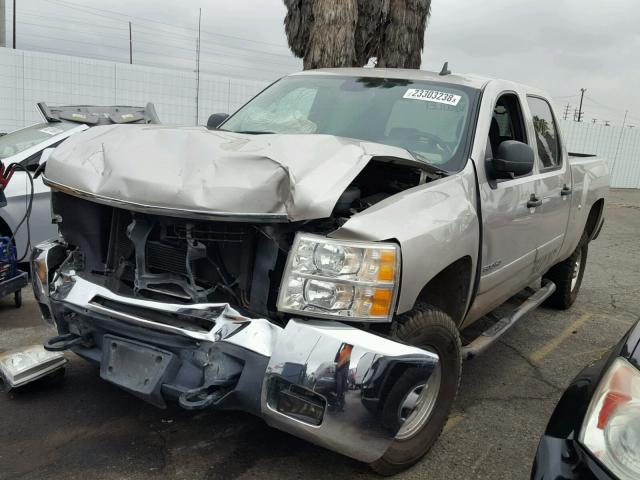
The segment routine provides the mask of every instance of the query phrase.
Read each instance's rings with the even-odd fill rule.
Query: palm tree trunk
[[[385,28],[392,0],[358,0],[358,18],[355,38],[357,62],[358,66],[362,66],[366,64],[371,57],[378,57],[383,34]]]
[[[372,57],[378,57],[377,67],[408,68],[420,68],[421,56],[424,45],[424,34],[431,7],[431,0],[283,0],[287,8],[287,14],[284,21],[287,38],[290,49],[297,57],[304,59],[304,69],[362,66]]]
[[[380,44],[377,66],[391,68],[410,68],[415,69],[420,68],[422,51],[424,47],[424,35],[431,7],[431,0],[391,0],[391,4]]]
[[[290,49],[294,55],[300,58],[304,57],[308,48],[310,27],[313,21],[313,17],[312,10],[313,0],[283,0],[287,9],[287,13],[284,21],[285,31]]]
[[[310,31],[308,48],[304,57],[304,69],[310,69],[332,67],[351,67],[355,65],[356,58],[355,45],[355,33],[358,11],[357,0],[313,0],[313,21]]]

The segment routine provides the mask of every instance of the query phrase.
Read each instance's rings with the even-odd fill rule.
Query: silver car
[[[13,163],[19,163],[33,174],[41,163],[45,150],[54,148],[71,136],[96,125],[134,123],[160,123],[152,103],[142,107],[118,106],[88,106],[84,105],[62,106],[50,106],[41,101],[36,105],[45,122],[14,131],[0,137],[0,160],[6,167]],[[57,227],[51,222],[50,191],[43,183],[40,177],[33,179],[33,200],[30,218],[24,220],[32,191],[28,174],[22,170],[16,170],[4,193],[8,204],[0,210],[0,236],[12,237],[15,232],[14,240],[18,253],[18,258],[26,258],[32,246],[57,236]]]
[[[7,202],[6,206],[0,210],[0,236],[11,237],[15,233],[14,239],[19,258],[23,258],[30,252],[30,247],[57,235],[57,227],[51,223],[50,204],[50,189],[43,184],[41,176],[33,180],[33,199],[31,215],[28,226],[25,220],[20,229],[16,232],[18,226],[25,216],[31,193],[31,187],[28,174],[21,170],[16,170],[11,180],[4,191]],[[12,163],[19,163],[33,173],[39,166],[43,152],[58,145],[70,136],[87,129],[87,125],[68,122],[43,122],[12,132],[0,137],[0,161],[7,166]]]

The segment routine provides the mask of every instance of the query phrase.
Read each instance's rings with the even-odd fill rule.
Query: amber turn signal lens
[[[390,311],[391,306],[393,297],[391,289],[383,289],[377,288],[374,289],[373,300],[372,305],[370,311],[370,315],[374,315],[379,316],[388,315]]]
[[[380,281],[393,281],[395,277],[396,260],[395,251],[389,250],[385,250],[380,253],[379,264],[377,279]]]

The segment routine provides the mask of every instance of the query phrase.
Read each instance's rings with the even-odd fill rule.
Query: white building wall
[[[153,102],[163,124],[192,125],[196,123],[196,76],[193,72],[127,64],[47,53],[0,48],[0,132],[6,132],[41,121],[35,105],[40,100],[52,105],[59,104],[128,105],[144,106],[147,102]],[[232,112],[265,87],[268,81],[247,79],[205,74],[201,74],[199,98],[199,124],[204,124],[211,113]]]
[[[618,126],[608,126],[583,122],[565,121],[561,120],[560,124],[564,139],[568,147],[569,151],[579,153],[594,153],[603,157],[608,161],[611,175],[611,186],[621,188],[633,188],[640,189],[640,128],[633,128]]]
[[[196,123],[196,78],[193,72],[127,64],[54,54],[0,48],[0,132],[6,132],[41,121],[34,104],[41,100],[51,104],[143,105],[149,102],[154,102],[161,121],[168,124],[189,125]],[[617,127],[567,121],[559,121],[570,152],[595,153],[606,158],[612,171],[612,187],[640,188],[640,128]],[[209,114],[223,112],[231,113],[268,85],[267,81],[228,77],[220,75],[202,74],[200,78],[198,124],[205,125]]]

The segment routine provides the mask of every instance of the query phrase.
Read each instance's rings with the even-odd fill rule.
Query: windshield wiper
[[[267,131],[244,130],[238,131],[237,131],[236,131],[220,129],[218,130],[225,131],[226,131],[234,133],[249,134],[253,135],[270,134],[275,134],[275,132]]]
[[[420,162],[425,164],[423,165],[428,168],[430,172],[439,175],[448,176],[449,172],[431,164],[424,156],[418,153],[408,149],[406,149],[415,160]]]

